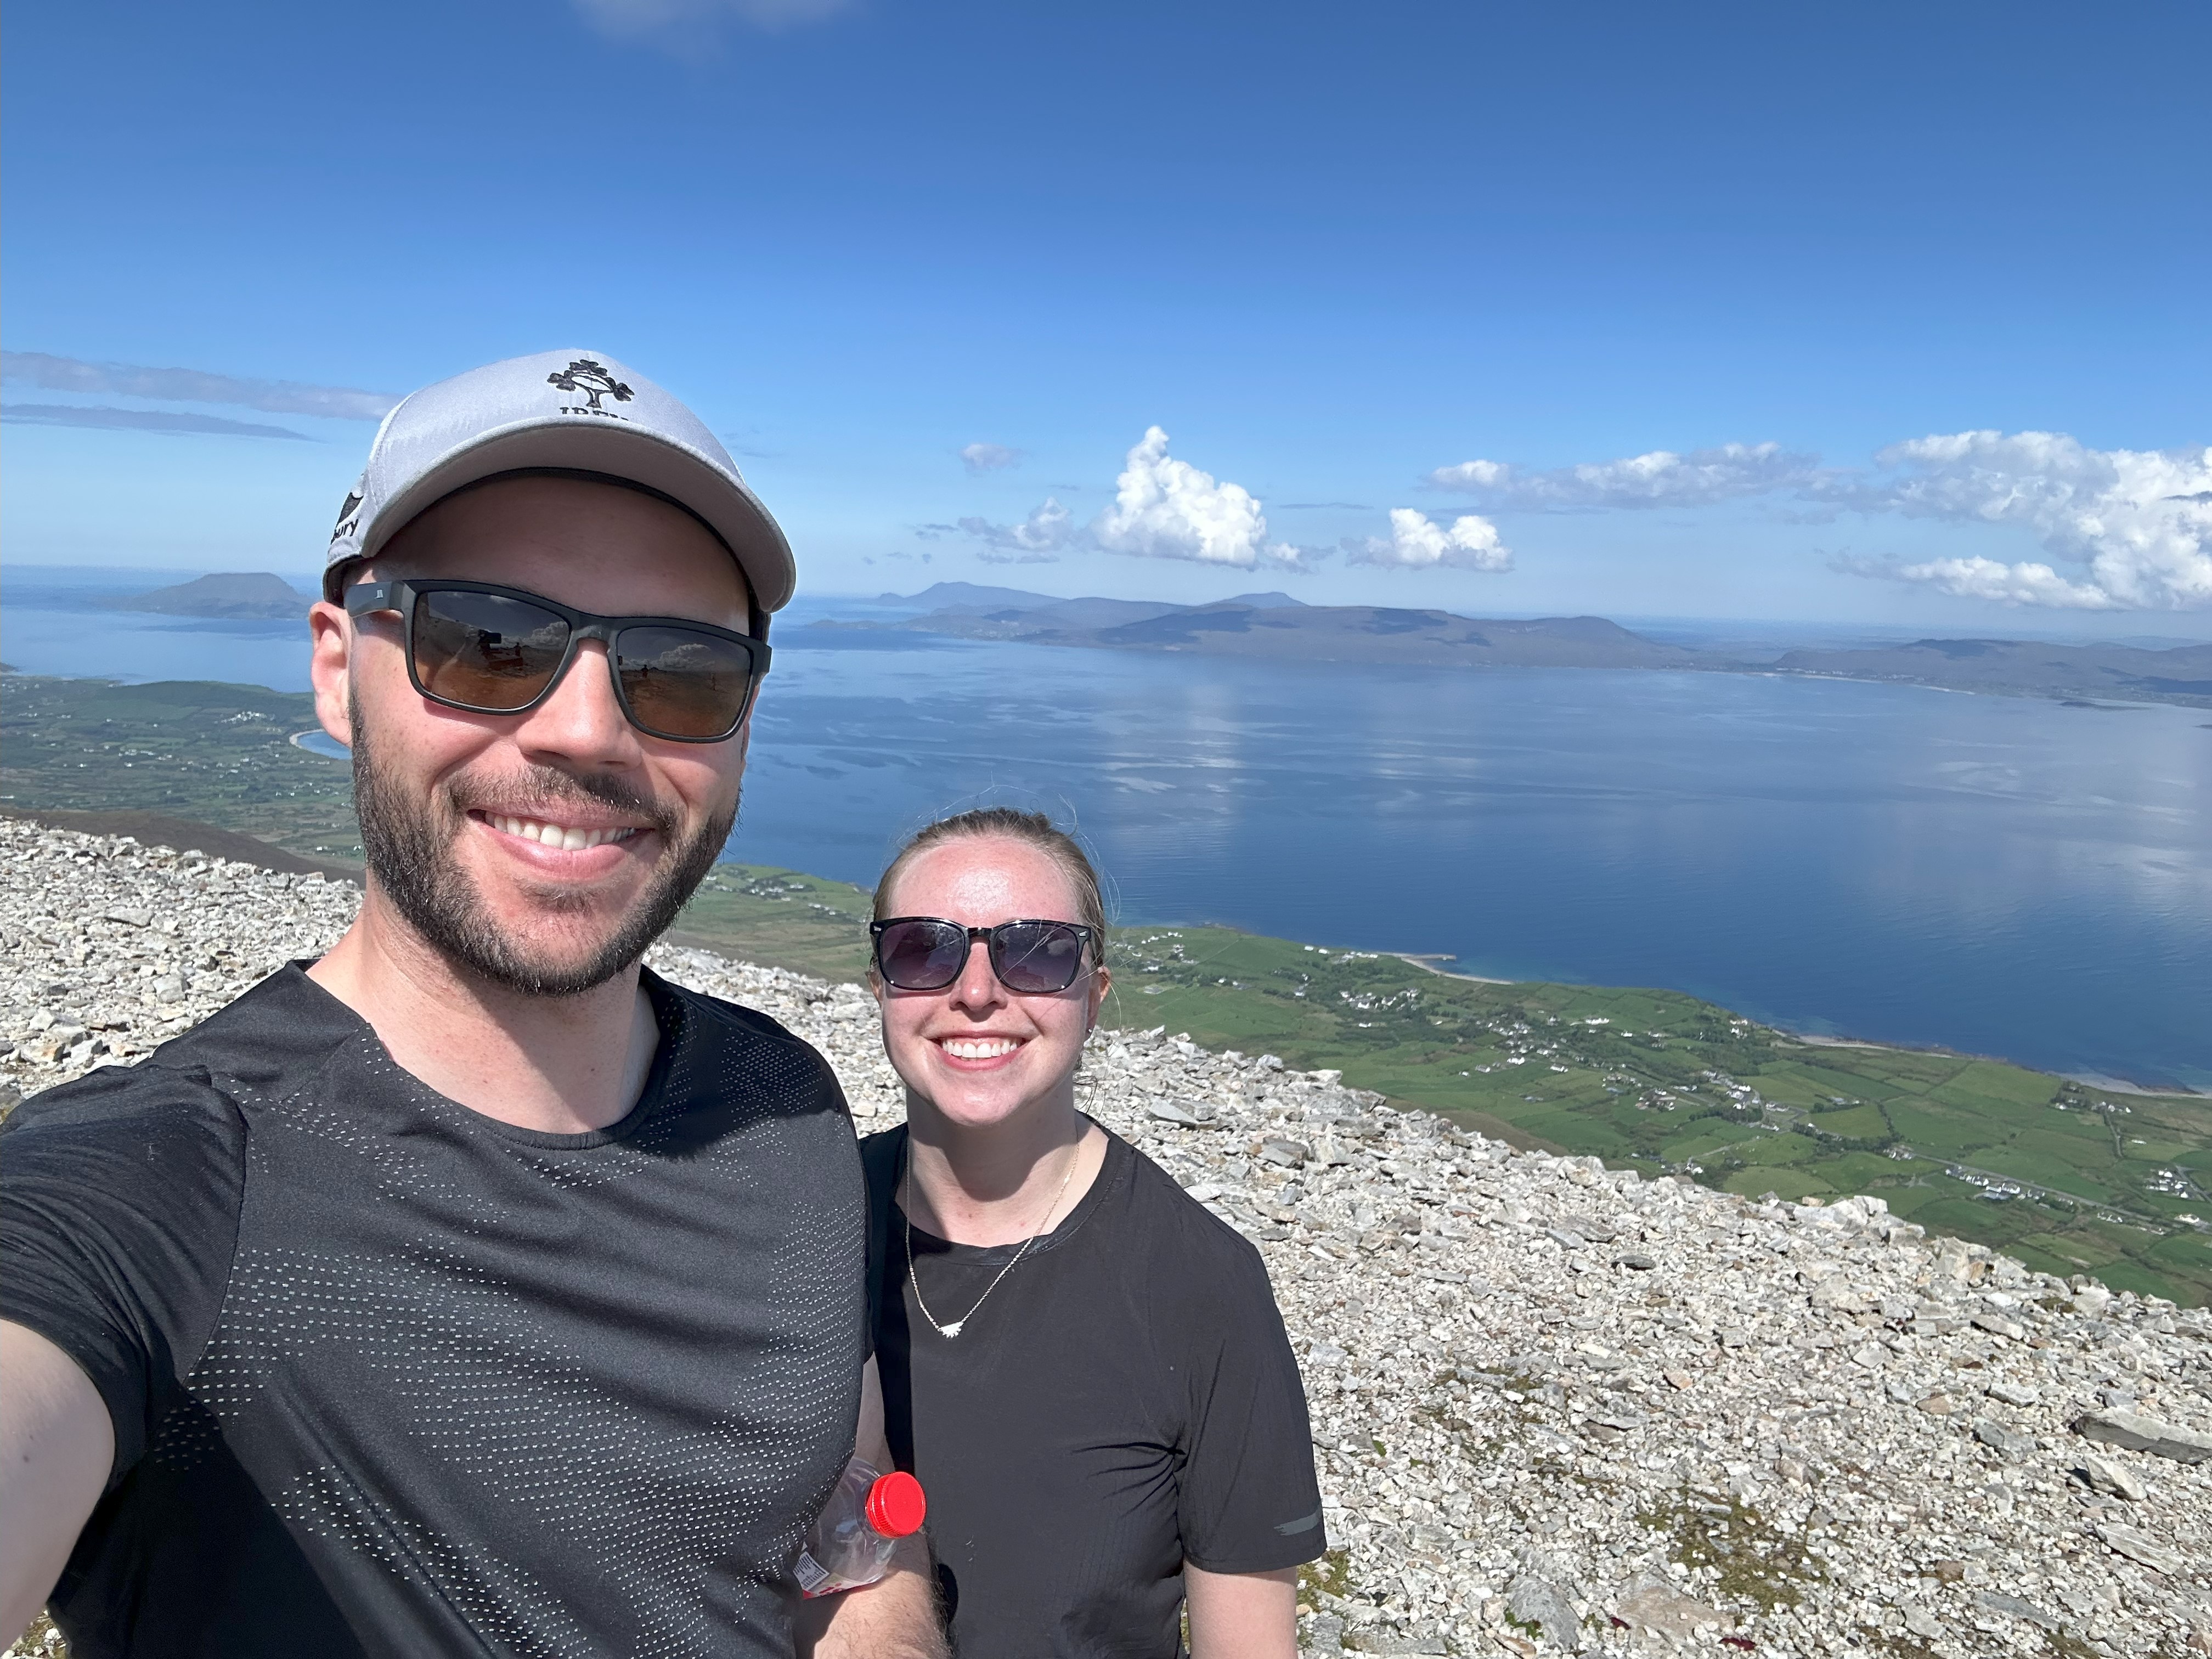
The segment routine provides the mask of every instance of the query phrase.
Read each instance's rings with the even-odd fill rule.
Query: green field
[[[1998,1245],[2038,1267],[2197,1304],[2212,1297],[2212,1235],[2180,1218],[2212,1218],[2212,1098],[2109,1093],[2000,1062],[1936,1052],[1808,1042],[1680,993],[1533,983],[1497,984],[1447,976],[1395,957],[1325,949],[1216,927],[1127,927],[1111,949],[1115,982],[1105,1023],[1186,1032],[1206,1047],[1273,1053],[1298,1067],[1340,1069],[1347,1081],[1523,1145],[1600,1156],[1613,1165],[1677,1173],[1748,1196],[1875,1195],[1922,1225]],[[728,865],[694,901],[679,927],[699,943],[835,977],[856,978],[864,963],[868,895],[846,884],[762,866]]]
[[[1736,1193],[1802,1198],[1868,1192],[1924,1226],[2001,1246],[2036,1267],[2197,1304],[2212,1296],[2212,1231],[2185,1218],[2212,1219],[2212,1098],[2109,1093],[2002,1063],[1948,1054],[1805,1042],[1679,993],[1532,983],[1494,984],[1443,975],[1406,960],[1202,927],[1129,927],[1115,943],[1110,1024],[1187,1032],[1205,1045],[1268,1053],[1516,1141],[1690,1176]],[[337,862],[359,857],[345,767],[288,745],[286,735],[313,724],[306,697],[198,684],[135,687],[11,677],[0,680],[0,807],[169,814],[250,834],[302,856]],[[760,866],[722,865],[677,924],[678,939],[840,979],[856,979],[864,963],[866,895],[848,884]]]
[[[316,726],[312,697],[251,686],[202,682],[164,682],[137,685],[10,674],[0,678],[0,806],[19,810],[151,813],[199,821],[266,841],[300,857],[343,866],[361,859],[347,764],[291,745],[289,736]]]

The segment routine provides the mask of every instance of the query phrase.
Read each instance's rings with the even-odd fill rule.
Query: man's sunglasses
[[[344,593],[345,610],[355,617],[392,610],[403,615],[409,675],[416,691],[434,702],[465,712],[500,714],[524,714],[548,697],[575,658],[580,641],[597,638],[605,643],[615,696],[629,723],[650,736],[678,742],[707,743],[728,739],[741,725],[771,654],[766,641],[726,629],[678,618],[603,616],[580,611],[525,591],[474,581],[404,580],[357,584]]]
[[[1066,990],[1083,971],[1085,951],[1096,936],[1089,926],[1049,920],[1013,920],[989,927],[969,927],[943,919],[907,917],[871,922],[877,974],[891,988],[908,991],[934,991],[948,988],[960,979],[975,940],[986,940],[992,971],[1006,988],[1018,994],[1053,994]]]

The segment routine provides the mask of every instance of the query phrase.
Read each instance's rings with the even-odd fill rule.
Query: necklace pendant
[[[937,1327],[942,1335],[948,1339],[957,1338],[960,1334],[964,1324],[964,1319]]]

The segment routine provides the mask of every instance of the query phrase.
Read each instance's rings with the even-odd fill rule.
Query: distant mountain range
[[[1094,598],[1066,599],[945,582],[904,602],[936,606],[925,615],[895,623],[817,625],[886,628],[969,638],[1109,648],[1175,651],[1310,662],[1330,661],[1455,666],[1684,667],[1698,665],[1698,653],[1654,642],[1597,617],[1514,621],[1469,619],[1437,610],[1308,605],[1280,592],[1248,594],[1200,605]]]
[[[1279,660],[1486,668],[1555,667],[1751,672],[1903,683],[1955,690],[2077,699],[2171,702],[2212,708],[2212,643],[2156,649],[2116,644],[2067,645],[1990,639],[1932,639],[1868,648],[1791,650],[1768,660],[1661,643],[1596,616],[1518,620],[1469,618],[1437,609],[1310,605],[1283,592],[1251,592],[1204,605],[1093,598],[1065,599],[1007,587],[944,581],[910,597],[885,593],[876,603],[908,607],[922,614],[892,622],[822,622],[815,628],[887,631],[1109,649],[1167,651]],[[217,574],[147,592],[94,601],[107,608],[215,619],[301,618],[312,601],[278,575],[265,572]]]
[[[103,598],[94,602],[104,608],[197,617],[234,619],[295,619],[304,617],[313,602],[275,574],[264,573],[221,573],[136,595]]]
[[[1382,663],[1425,666],[1630,668],[1746,672],[1892,681],[1960,690],[2074,698],[2166,701],[2212,707],[2212,644],[2154,649],[2110,644],[2070,646],[1991,640],[1924,640],[1904,646],[1860,649],[1795,650],[1768,662],[1661,643],[1595,616],[1515,620],[1468,618],[1440,610],[1310,605],[1281,592],[1252,593],[1204,605],[1085,598],[1068,599],[1008,588],[945,581],[910,597],[885,593],[878,603],[907,605],[924,613],[896,622],[824,622],[818,628],[908,631],[972,639],[1115,649],[1172,651],[1293,661]]]

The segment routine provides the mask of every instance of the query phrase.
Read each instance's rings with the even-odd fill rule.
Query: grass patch
[[[1856,1628],[1866,1646],[1875,1651],[1894,1656],[1894,1659],[1942,1659],[1936,1650],[1909,1634],[1891,1634],[1872,1626],[1862,1625]]]
[[[1796,1607],[1802,1601],[1802,1585],[1826,1576],[1802,1535],[1780,1532],[1755,1508],[1733,1498],[1723,1502],[1686,1491],[1637,1515],[1638,1523],[1668,1537],[1670,1559],[1695,1570],[1712,1570],[1718,1576],[1706,1583],[1721,1595],[1753,1603],[1770,1615],[1779,1607]]]
[[[1342,1547],[1328,1550],[1321,1559],[1302,1565],[1297,1570],[1298,1601],[1309,1611],[1319,1611],[1322,1595],[1341,1598],[1350,1594],[1349,1550]]]
[[[15,1644],[0,1654],[0,1659],[69,1659],[70,1650],[46,1613],[41,1611]]]

